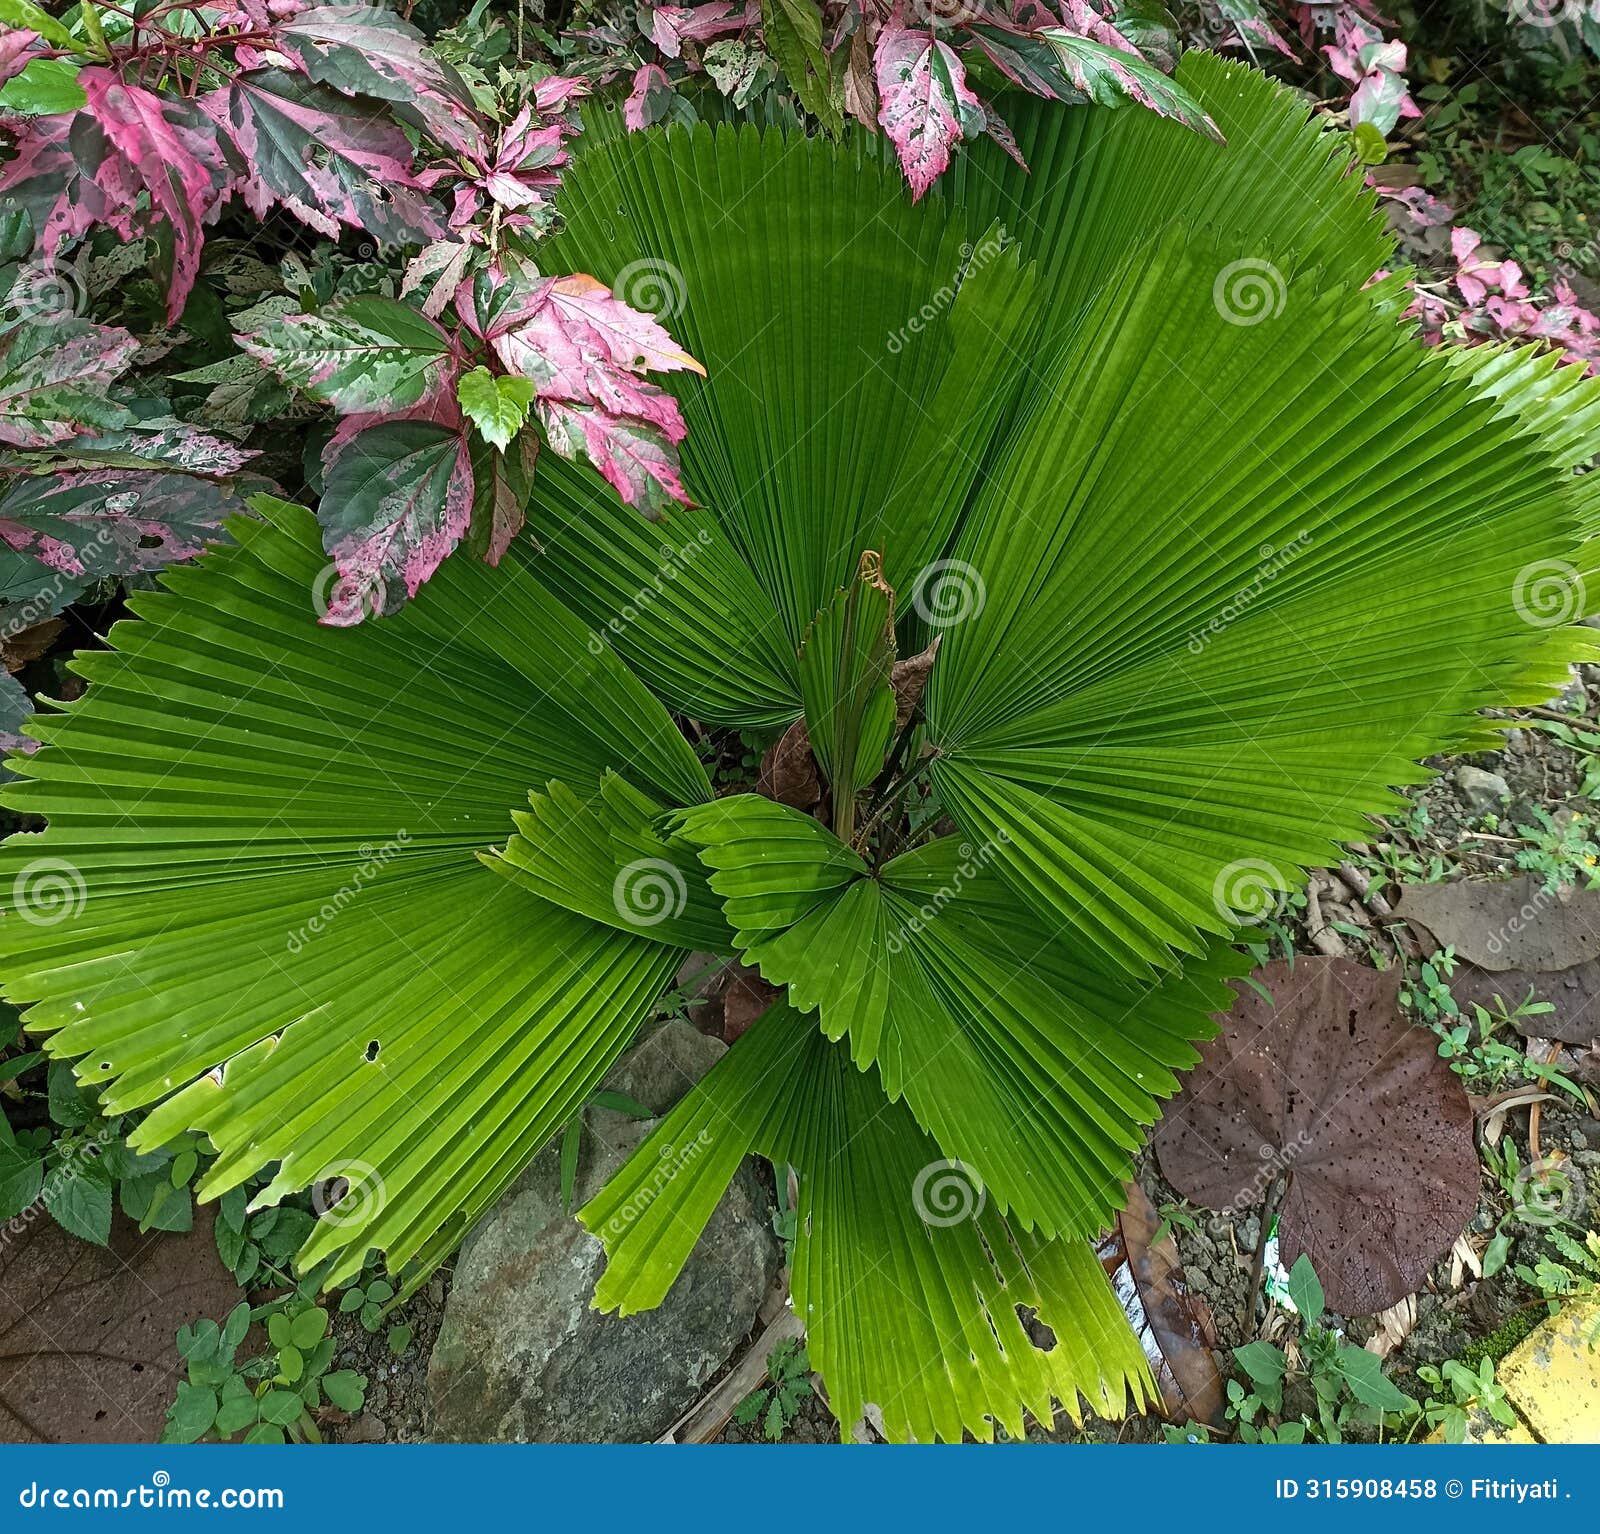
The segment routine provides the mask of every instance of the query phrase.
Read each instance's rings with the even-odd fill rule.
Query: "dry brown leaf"
[[[768,983],[754,967],[738,966],[728,981],[722,997],[722,1038],[731,1045],[766,1011],[781,994],[780,989]]]
[[[764,755],[760,764],[756,786],[757,792],[777,802],[808,811],[820,802],[822,791],[820,777],[804,719],[795,721]]]
[[[920,702],[943,636],[936,636],[928,647],[914,656],[895,662],[891,674],[891,684],[896,704],[895,730],[902,731]]]
[[[1163,1173],[1181,1194],[1212,1209],[1237,1211],[1260,1204],[1275,1174],[1289,1177],[1279,1216],[1280,1260],[1289,1268],[1302,1253],[1310,1257],[1333,1311],[1347,1316],[1373,1314],[1418,1289],[1474,1213],[1479,1177],[1470,1106],[1459,1081],[1437,1055],[1431,1035],[1411,1025],[1398,1008],[1399,971],[1376,971],[1349,960],[1318,957],[1270,964],[1255,974],[1272,999],[1245,988],[1155,1132],[1155,1147]]]
[[[8,672],[16,672],[23,666],[45,655],[65,627],[65,619],[53,617],[13,633],[7,633],[0,637],[0,662]]]
[[[1510,1015],[1529,999],[1549,1003],[1554,1010],[1513,1018],[1516,1029],[1527,1038],[1555,1040],[1572,1045],[1586,1045],[1600,1036],[1600,959],[1557,971],[1515,970],[1488,973],[1468,964],[1459,965],[1449,981],[1451,993],[1467,1016],[1474,1002],[1495,1015],[1502,1007]]]
[[[1224,1387],[1215,1352],[1216,1332],[1208,1307],[1187,1283],[1173,1237],[1169,1233],[1151,1244],[1161,1221],[1142,1188],[1132,1182],[1126,1186],[1127,1206],[1118,1218],[1118,1233],[1102,1246],[1101,1255],[1115,1289],[1143,1345],[1159,1387],[1166,1416],[1174,1422],[1197,1421],[1221,1425],[1224,1419]]]
[[[1413,1294],[1405,1297],[1374,1317],[1376,1328],[1374,1334],[1364,1346],[1379,1358],[1386,1358],[1401,1346],[1414,1329],[1418,1318],[1417,1297]]]
[[[1554,1099],[1553,1095],[1536,1089],[1527,1088],[1513,1090],[1488,1100],[1486,1112],[1475,1107],[1474,1111],[1482,1115],[1481,1133],[1485,1144],[1492,1147],[1497,1144],[1502,1135],[1507,1115],[1513,1110]]]
[[[1600,890],[1570,889],[1548,894],[1537,876],[1525,875],[1513,879],[1402,885],[1396,915],[1427,930],[1442,947],[1453,947],[1458,957],[1479,968],[1495,972],[1522,970],[1541,972],[1563,970],[1600,957]]]
[[[207,1316],[220,1322],[240,1299],[238,1289],[216,1254],[211,1208],[197,1210],[192,1231],[180,1234],[154,1232],[143,1235],[120,1212],[114,1216],[107,1249],[68,1235],[47,1216],[36,1217],[0,1251],[0,1440],[35,1443],[154,1443],[158,1438],[181,1371],[175,1341],[178,1328]]]

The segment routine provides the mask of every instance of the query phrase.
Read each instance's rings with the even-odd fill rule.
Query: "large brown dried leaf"
[[[1451,992],[1466,1015],[1474,1002],[1495,1013],[1499,1000],[1510,1013],[1530,998],[1551,1004],[1553,1011],[1516,1018],[1516,1027],[1526,1036],[1583,1045],[1600,1036],[1600,960],[1591,952],[1600,948],[1600,932],[1591,931],[1591,923],[1600,923],[1600,891],[1567,890],[1553,895],[1532,877],[1506,881],[1404,886],[1400,912],[1419,929],[1427,951],[1453,946],[1460,961],[1449,981]]]
[[[1464,1014],[1470,1016],[1470,1004],[1478,1003],[1492,1013],[1498,1012],[1497,1002],[1503,1002],[1506,1013],[1513,1012],[1532,995],[1532,1000],[1549,1003],[1554,1010],[1515,1018],[1515,1026],[1527,1038],[1557,1040],[1570,1045],[1587,1045],[1600,1035],[1600,961],[1591,961],[1558,971],[1511,970],[1491,974],[1470,965],[1460,965],[1449,980],[1451,992]]]
[[[216,1254],[211,1210],[198,1210],[191,1232],[142,1234],[119,1212],[113,1219],[108,1248],[95,1247],[67,1234],[37,1208],[38,1218],[19,1217],[11,1224],[23,1227],[0,1248],[0,1440],[33,1443],[149,1443],[157,1441],[180,1374],[175,1340],[178,1327],[207,1316],[220,1321],[239,1300],[239,1290]]]
[[[1290,1176],[1279,1221],[1281,1259],[1287,1267],[1305,1252],[1321,1280],[1331,1309],[1346,1316],[1376,1313],[1416,1290],[1473,1216],[1479,1175],[1468,1098],[1426,1031],[1407,1022],[1398,1007],[1399,971],[1376,971],[1341,958],[1303,958],[1256,971],[1272,1002],[1246,988],[1155,1133],[1155,1146],[1163,1174],[1185,1196],[1212,1209],[1241,1211],[1260,1202],[1275,1174]]]
[[[1600,957],[1600,890],[1567,889],[1555,894],[1544,891],[1541,879],[1527,875],[1505,881],[1459,881],[1435,884],[1402,885],[1396,914],[1430,933],[1441,946],[1453,948],[1458,957],[1487,971],[1563,970]]]
[[[1224,1420],[1224,1386],[1214,1350],[1216,1337],[1213,1319],[1204,1301],[1189,1288],[1173,1238],[1168,1234],[1153,1242],[1161,1221],[1143,1190],[1136,1182],[1126,1185],[1127,1205],[1118,1218],[1118,1229],[1100,1248],[1101,1261],[1141,1341],[1160,1389],[1165,1415],[1174,1422],[1210,1422],[1220,1427]]]

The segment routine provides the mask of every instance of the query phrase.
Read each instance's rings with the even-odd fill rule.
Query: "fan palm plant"
[[[709,376],[678,375],[693,507],[647,524],[582,468],[541,465],[529,541],[495,570],[455,560],[399,616],[341,631],[317,626],[308,595],[325,564],[310,514],[272,501],[196,567],[171,571],[101,651],[77,658],[87,696],[48,719],[6,802],[49,823],[7,844],[1,936],[7,993],[117,1111],[146,1109],[140,1145],[199,1130],[218,1152],[200,1191],[215,1196],[275,1167],[258,1203],[334,1179],[342,1189],[301,1255],[345,1282],[374,1248],[415,1275],[437,1263],[596,1088],[692,950],[739,956],[786,990],[580,1216],[610,1256],[596,1303],[628,1313],[660,1302],[742,1158],[754,1151],[799,1174],[793,1297],[841,1424],[874,1404],[897,1439],[1020,1432],[1022,1411],[1117,1409],[1151,1379],[1090,1244],[1115,1211],[1140,1137],[1228,998],[1237,926],[1420,778],[1419,757],[1489,739],[1481,707],[1547,695],[1585,645],[1572,618],[1596,496],[1567,472],[1600,414],[1595,387],[1519,354],[1430,354],[1395,324],[1393,283],[1365,287],[1388,250],[1369,200],[1295,101],[1249,70],[1192,55],[1179,76],[1225,131],[1224,147],[1143,113],[1018,107],[1027,173],[981,151],[915,209],[876,144],[751,127],[592,138],[568,186],[559,260],[610,281],[646,262],[684,298],[672,324]],[[803,718],[827,790],[821,817],[746,792],[718,798],[682,725],[776,732]],[[896,704],[892,665],[939,640],[923,696]],[[947,819],[913,830],[910,785],[929,784]]]

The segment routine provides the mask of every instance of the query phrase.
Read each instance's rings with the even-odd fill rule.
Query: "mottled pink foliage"
[[[914,198],[919,198],[948,167],[954,146],[966,135],[962,109],[972,124],[982,127],[982,109],[966,81],[965,67],[954,50],[927,31],[910,31],[889,27],[879,35],[873,58],[880,102],[878,122],[894,145]]]

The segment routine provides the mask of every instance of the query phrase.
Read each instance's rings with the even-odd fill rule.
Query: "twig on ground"
[[[657,1443],[700,1444],[712,1442],[720,1436],[735,1410],[767,1377],[768,1358],[781,1340],[804,1335],[803,1322],[793,1311],[786,1309],[767,1326],[734,1368],[664,1434],[658,1439]]]
[[[1348,950],[1342,938],[1326,924],[1321,908],[1318,891],[1320,877],[1319,873],[1313,875],[1307,886],[1306,929],[1308,940],[1323,954],[1334,957],[1348,957]]]

